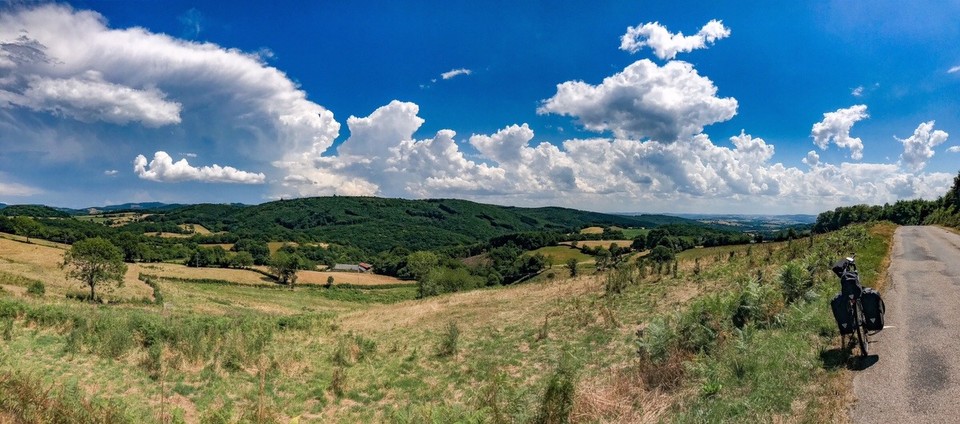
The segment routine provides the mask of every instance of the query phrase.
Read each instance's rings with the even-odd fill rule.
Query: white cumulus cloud
[[[215,164],[210,166],[192,167],[185,158],[175,162],[166,152],[159,151],[154,154],[154,158],[148,163],[145,156],[139,154],[134,161],[134,172],[142,179],[159,182],[174,182],[195,181],[211,183],[227,183],[260,184],[265,183],[265,175],[261,173],[245,172],[229,166],[222,167]]]
[[[811,135],[814,139],[814,143],[822,150],[827,148],[831,142],[842,148],[849,149],[854,160],[862,159],[863,145],[861,138],[850,137],[850,130],[856,122],[869,117],[866,105],[856,105],[843,109],[838,109],[837,111],[824,113],[824,120],[813,125]]]
[[[803,163],[811,167],[816,167],[820,162],[820,158],[816,151],[811,150],[807,153],[806,157],[802,161]]]
[[[456,69],[441,73],[441,77],[445,80],[450,79],[456,77],[460,75],[472,75],[472,70],[464,68]]]
[[[644,58],[632,64],[621,72],[606,78],[598,85],[591,85],[582,81],[569,81],[558,85],[556,95],[543,101],[537,112],[541,114],[551,113],[575,117],[586,129],[597,132],[610,131],[618,138],[648,138],[663,142],[670,142],[699,133],[706,125],[731,119],[737,113],[738,101],[732,97],[722,98],[717,97],[717,89],[711,80],[698,74],[691,64],[679,61],[672,61],[660,66]]]
[[[104,125],[125,125],[127,137],[165,149],[180,149],[204,139],[204,147],[220,146],[219,151],[238,152],[228,159],[263,165],[286,156],[318,157],[338,137],[340,125],[329,110],[307,99],[306,93],[283,72],[264,63],[259,53],[248,53],[210,43],[192,42],[138,28],[110,29],[105,18],[96,12],[75,10],[68,6],[51,4],[30,8],[16,8],[0,13],[0,112],[0,125],[8,136],[0,138],[0,150],[28,152],[31,144],[47,143],[47,151],[63,151],[75,145],[98,145]],[[77,159],[96,154],[96,149],[72,149]]]
[[[905,139],[895,138],[903,144],[904,150],[900,157],[901,164],[914,172],[922,170],[925,166],[927,161],[935,155],[933,148],[946,141],[949,134],[941,130],[933,130],[935,121],[929,121],[920,124],[915,130],[912,136]]]
[[[718,20],[711,20],[694,35],[686,36],[681,33],[672,34],[662,25],[658,22],[647,23],[636,27],[630,26],[625,34],[621,36],[621,44],[620,49],[631,53],[635,53],[644,47],[650,47],[658,58],[662,60],[674,59],[677,54],[705,48],[717,40],[731,36],[731,31]]]

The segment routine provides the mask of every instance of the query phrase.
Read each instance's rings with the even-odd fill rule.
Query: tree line
[[[893,204],[875,205],[867,205],[863,204],[837,208],[831,211],[827,211],[819,214],[813,228],[814,232],[821,233],[837,230],[851,224],[885,220],[901,225],[925,225],[936,224],[956,227],[960,227],[960,172],[954,179],[953,184],[944,195],[935,200],[925,200],[919,199],[898,201]]]

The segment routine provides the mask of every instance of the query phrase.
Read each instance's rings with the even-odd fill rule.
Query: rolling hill
[[[649,228],[668,223],[700,224],[687,219],[658,215],[620,216],[555,207],[535,208],[506,207],[453,199],[408,200],[367,197],[316,197],[271,202],[253,206],[212,204],[204,204],[181,207],[148,218],[147,222],[183,224],[200,224],[214,232],[224,231],[245,236],[263,237],[275,240],[313,240],[352,245],[371,252],[386,250],[394,246],[403,246],[412,250],[437,248],[482,242],[499,235],[530,231],[572,231],[589,225]]]

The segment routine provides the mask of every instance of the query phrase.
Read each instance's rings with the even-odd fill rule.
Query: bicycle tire
[[[862,357],[868,356],[868,341],[866,331],[863,325],[864,324],[864,320],[861,307],[858,300],[855,306],[855,316],[856,326],[855,331]]]

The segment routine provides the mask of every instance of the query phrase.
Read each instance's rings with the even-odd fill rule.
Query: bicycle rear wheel
[[[861,356],[865,357],[868,356],[868,342],[866,330],[863,325],[864,321],[862,310],[860,308],[859,303],[855,307],[855,317],[856,323],[855,330],[856,336],[861,353]]]

